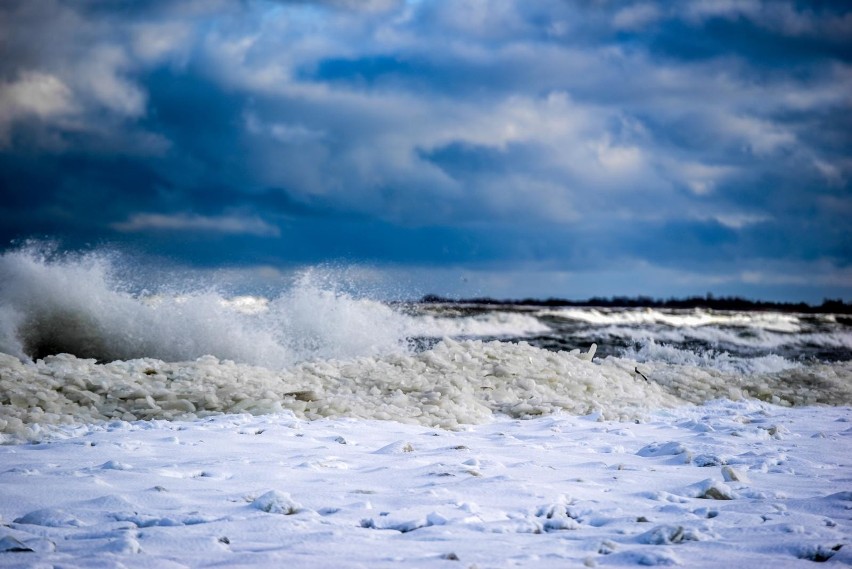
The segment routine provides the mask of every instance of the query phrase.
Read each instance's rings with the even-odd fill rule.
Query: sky
[[[246,279],[278,279],[310,265],[345,267],[350,277],[413,295],[540,297],[739,295],[754,299],[820,302],[824,298],[852,299],[852,8],[841,2],[686,0],[679,2],[580,0],[278,0],[151,0],[4,0],[0,13],[0,249],[15,249],[27,239],[49,239],[70,250],[110,247],[195,272],[229,271]]]

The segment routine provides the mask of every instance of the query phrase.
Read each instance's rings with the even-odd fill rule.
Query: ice
[[[271,413],[288,409],[305,418],[340,416],[402,421],[449,428],[486,421],[495,413],[529,417],[561,411],[584,415],[598,410],[608,417],[638,417],[649,409],[683,404],[683,400],[665,392],[658,384],[646,382],[619,365],[595,364],[587,354],[554,353],[523,344],[445,340],[430,350],[415,354],[398,354],[385,357],[304,363],[284,372],[205,357],[193,362],[169,363],[151,359],[112,362],[105,364],[68,355],[51,356],[30,365],[0,353],[0,399],[3,403],[0,432],[37,439],[43,426],[96,421],[202,417],[222,413]]]
[[[46,508],[28,513],[15,519],[13,523],[51,527],[74,527],[82,525],[82,522],[73,515],[62,510],[50,508]]]
[[[11,553],[24,552],[32,552],[33,550],[22,542],[12,536],[5,536],[0,539],[0,553],[13,552]]]
[[[268,513],[290,515],[297,513],[302,509],[301,505],[291,499],[290,495],[276,490],[272,490],[263,494],[254,500],[251,505],[255,508]]]
[[[287,409],[304,418],[339,417],[390,420],[447,428],[485,422],[496,414],[526,418],[560,412],[584,415],[596,412],[605,418],[642,419],[649,411],[691,403],[700,404],[720,397],[729,399],[754,398],[785,405],[852,404],[852,362],[806,366],[747,376],[726,373],[710,368],[631,360],[613,357],[589,361],[593,348],[585,353],[551,352],[520,343],[445,340],[426,352],[302,363],[285,371],[246,365],[207,356],[194,361],[172,363],[150,359],[102,363],[67,355],[50,356],[31,365],[0,353],[0,432],[17,439],[39,440],[50,435],[51,426],[113,420],[125,421],[203,417],[225,413],[274,413]],[[775,426],[769,436],[784,437],[783,426]]]

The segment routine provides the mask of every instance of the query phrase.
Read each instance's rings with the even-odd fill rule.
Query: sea
[[[277,288],[260,293],[228,290],[214,279],[160,279],[156,285],[126,269],[134,263],[109,253],[63,254],[42,245],[27,245],[0,255],[0,443],[18,443],[71,435],[83,425],[116,421],[200,420],[222,414],[291,412],[302,418],[345,417],[419,424],[457,430],[501,416],[524,419],[562,413],[641,422],[650,413],[685,405],[702,405],[717,399],[755,399],[782,406],[852,406],[852,320],[849,315],[692,309],[572,307],[558,308],[515,304],[384,300],[372,291],[367,295],[308,268]]]

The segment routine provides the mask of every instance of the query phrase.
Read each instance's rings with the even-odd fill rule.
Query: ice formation
[[[486,421],[495,413],[524,418],[563,411],[579,416],[595,412],[608,419],[638,419],[650,410],[724,398],[752,397],[784,405],[852,403],[852,363],[812,366],[744,377],[714,369],[612,358],[589,362],[589,354],[547,351],[522,343],[446,340],[421,353],[398,353],[385,356],[305,362],[283,371],[204,356],[194,361],[171,363],[149,358],[99,364],[94,360],[65,355],[50,356],[31,365],[9,355],[0,355],[0,431],[16,438],[35,438],[46,425],[110,420],[163,419],[203,417],[216,414],[248,412],[258,414],[290,409],[302,418],[341,416],[389,420],[450,428]]]

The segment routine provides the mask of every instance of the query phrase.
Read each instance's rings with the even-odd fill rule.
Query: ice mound
[[[302,418],[341,416],[388,420],[450,428],[488,420],[494,412],[525,418],[564,410],[577,415],[599,410],[607,417],[636,417],[648,409],[682,404],[684,400],[618,366],[593,364],[587,354],[550,352],[524,344],[445,340],[430,350],[417,354],[394,354],[382,357],[304,363],[284,372],[205,356],[193,362],[168,363],[150,358],[102,364],[68,355],[51,356],[30,365],[8,355],[0,355],[0,432],[32,438],[39,436],[41,425],[81,423],[110,420],[163,419],[201,417],[214,414],[249,412],[257,414],[290,409]]]
[[[397,421],[446,428],[487,421],[495,413],[524,418],[564,411],[578,416],[598,411],[602,418],[634,419],[642,417],[647,411],[720,398],[750,397],[787,405],[823,403],[838,405],[852,403],[852,362],[792,369],[773,374],[737,376],[710,369],[660,363],[642,363],[614,356],[592,363],[590,353],[551,352],[522,343],[444,340],[426,352],[303,363],[285,371],[247,365],[205,356],[189,362],[167,363],[153,358],[102,363],[65,354],[47,357],[31,365],[0,353],[0,431],[15,438],[40,438],[44,426],[114,420],[193,418],[225,413],[261,414],[289,409],[298,416],[311,419],[338,416]]]
[[[667,392],[691,403],[700,404],[716,398],[738,399],[751,398],[786,406],[798,406],[819,404],[830,405],[849,405],[852,401],[852,361],[789,367],[783,366],[770,366],[774,371],[744,375],[707,367],[698,367],[686,364],[672,364],[659,361],[645,362],[638,365],[634,359],[608,358],[610,364],[620,366],[624,369],[631,369],[664,388]]]

